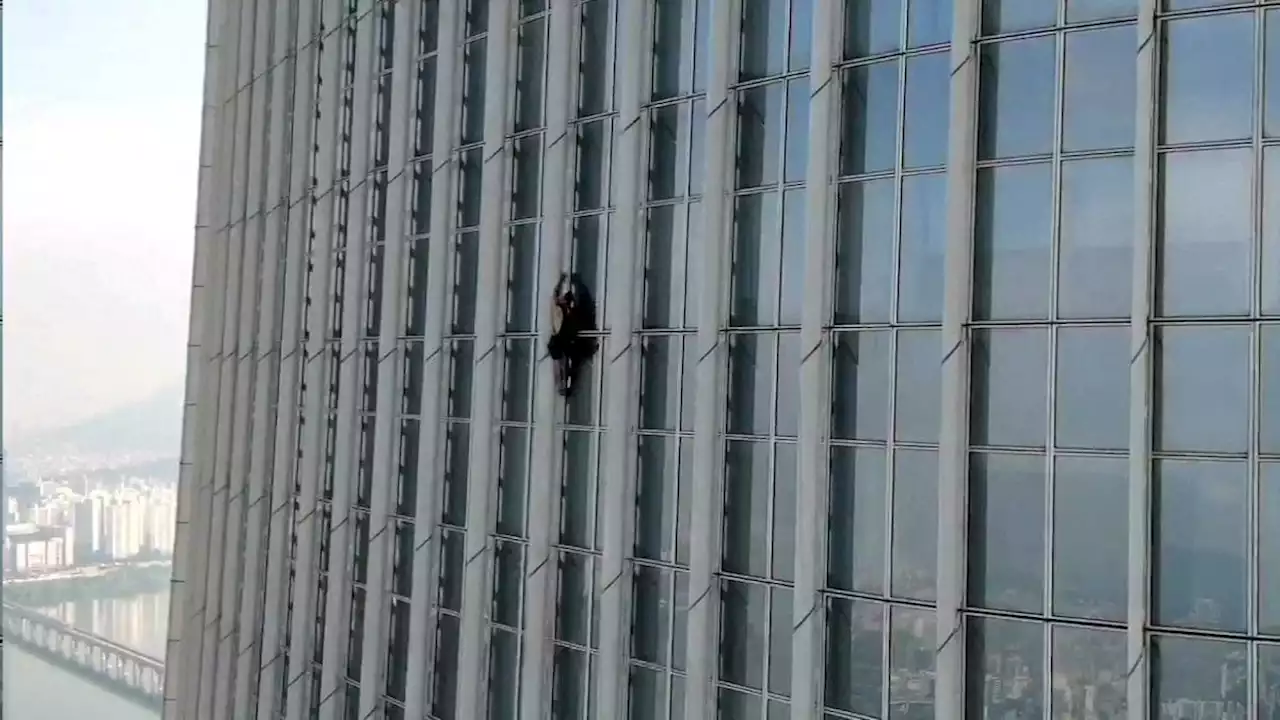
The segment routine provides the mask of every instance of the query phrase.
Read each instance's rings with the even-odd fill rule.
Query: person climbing
[[[567,398],[572,394],[578,373],[596,352],[598,344],[595,337],[584,337],[582,333],[596,330],[595,304],[590,292],[577,274],[562,274],[554,290],[553,298],[552,335],[548,343],[548,352],[556,364],[556,376],[560,394]]]

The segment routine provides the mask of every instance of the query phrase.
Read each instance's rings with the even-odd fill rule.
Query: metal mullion
[[[855,67],[879,64],[895,58],[901,58],[904,62],[909,59],[948,51],[949,46],[949,42],[909,48],[903,47],[899,49],[878,53],[873,55],[845,58],[837,50],[837,58],[832,64],[837,75]]]

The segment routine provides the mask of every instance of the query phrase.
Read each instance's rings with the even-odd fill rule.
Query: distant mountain
[[[82,454],[113,454],[134,453],[176,458],[180,453],[184,387],[180,384],[175,384],[139,401],[110,410],[74,424],[13,439],[6,443],[8,450],[19,456],[36,453],[63,452]]]

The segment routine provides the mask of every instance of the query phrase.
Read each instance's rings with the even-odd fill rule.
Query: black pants
[[[548,352],[552,359],[562,364],[563,373],[560,379],[562,390],[567,391],[573,383],[581,366],[591,357],[595,348],[595,338],[585,338],[572,331],[563,330],[552,335],[548,344]]]

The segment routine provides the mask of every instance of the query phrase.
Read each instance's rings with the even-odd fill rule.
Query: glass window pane
[[[1178,718],[1196,718],[1198,708],[1206,708],[1198,714],[1208,715],[1207,708],[1217,708],[1222,717],[1247,717],[1248,690],[1247,645],[1241,642],[1184,637],[1156,636],[1151,639],[1152,660],[1151,675],[1152,707],[1178,707]]]
[[[885,451],[880,449],[833,446],[831,450],[828,528],[827,585],[836,589],[881,594],[884,588],[884,572],[886,563],[885,528],[888,495]],[[913,518],[921,527],[929,524],[927,519]]]
[[[906,65],[903,155],[903,167],[910,168],[941,166],[946,164],[948,143],[950,74],[949,52],[938,52],[909,58]]]
[[[1155,363],[1156,371],[1154,446],[1157,450],[1178,451],[1243,452],[1248,448],[1250,328],[1237,326],[1213,327],[1169,327],[1158,328]]]
[[[723,571],[766,578],[769,571],[769,532],[768,517],[771,492],[772,469],[770,463],[770,448],[768,442],[731,441],[727,442],[724,509],[724,535],[722,565]]]
[[[982,0],[982,32],[986,35],[1000,34],[1050,26],[1055,24],[1057,16],[1057,0]]]
[[[1132,17],[1136,15],[1137,11],[1138,0],[1066,0],[1066,18],[1068,23],[1086,22],[1096,20]]]
[[[1257,696],[1258,706],[1258,720],[1280,720],[1280,645],[1264,644],[1259,646]]]
[[[888,682],[889,720],[928,720],[934,717],[934,691],[932,679],[935,671],[936,621],[934,611],[900,606],[890,606],[890,637]]]
[[[738,92],[738,145],[736,164],[738,189],[749,188],[773,183],[779,180],[779,164],[785,112],[785,85],[781,83],[766,84]]]
[[[813,31],[813,0],[791,0],[790,13],[789,66],[790,71],[803,70],[809,68]]]
[[[912,48],[929,45],[949,42],[952,34],[951,27],[953,16],[953,0],[909,0],[908,27],[908,46]]]
[[[979,170],[977,181],[977,211],[975,221],[974,259],[974,315],[980,319],[1023,319],[1046,318],[1049,313],[1052,259],[1053,211],[1053,171],[1051,163],[1007,166]]]
[[[894,456],[892,553],[891,593],[896,596],[930,601],[934,600],[937,550],[937,488],[938,460],[936,452],[919,450],[896,450]]]
[[[790,695],[792,674],[791,660],[793,612],[791,590],[785,587],[773,587],[770,592],[770,623],[768,657],[768,688],[770,692],[786,696]],[[770,712],[770,720],[777,717],[771,705]]]
[[[1273,315],[1280,314],[1280,148],[1272,146],[1263,149],[1262,235],[1261,266],[1262,286],[1261,313]]]
[[[650,164],[648,176],[649,182],[648,196],[650,200],[659,200],[682,196],[685,192],[685,176],[689,165],[691,120],[688,103],[661,106],[650,112]],[[747,138],[747,128],[742,128],[742,138]],[[603,127],[603,123],[593,123],[590,125]]]
[[[727,431],[734,434],[765,435],[770,434],[770,422],[773,417],[772,390],[775,344],[773,335],[751,334],[734,334],[729,339],[729,381]]]
[[[609,181],[607,166],[612,129],[612,119],[606,118],[601,120],[578,124],[576,136],[576,171],[574,179],[574,208],[579,211],[603,208],[609,201]],[[659,147],[651,147],[650,176],[650,195],[658,191],[654,188],[669,188],[674,181],[671,175],[675,172],[663,164],[667,153],[674,152],[669,145],[663,144]]]
[[[790,582],[794,581],[797,486],[797,456],[795,443],[779,442],[774,445],[773,510],[771,551],[772,555],[772,578]]]
[[[1058,315],[1063,318],[1123,318],[1129,316],[1132,304],[1133,192],[1133,162],[1131,157],[1106,157],[1063,162],[1062,172]]]
[[[766,586],[742,581],[722,580],[720,590],[721,613],[720,654],[719,663],[721,680],[756,690],[763,689],[765,658],[767,658],[768,590]]]
[[[634,551],[635,557],[670,561],[676,516],[676,462],[674,438],[654,435],[640,435],[638,442],[638,463],[636,497],[636,518]]]
[[[1009,41],[982,46],[980,59],[979,129],[978,134],[979,156],[982,160],[1049,153],[1053,148],[1056,84],[1056,40],[1054,36],[1023,40]]]
[[[844,3],[844,57],[848,59],[882,54],[900,49],[901,21],[905,0],[852,0]]]
[[[524,536],[526,505],[526,493],[529,469],[529,429],[522,427],[501,427],[499,444],[498,497],[498,515],[496,526],[496,533],[518,537]]]
[[[806,284],[807,207],[805,189],[785,190],[783,198],[781,277],[781,296],[779,302],[778,325],[797,326],[801,324],[803,304]],[[693,282],[688,286],[695,287],[697,283]]]
[[[1064,327],[1059,330],[1057,353],[1057,383],[1055,424],[1056,444],[1061,447],[1100,449],[1126,449],[1129,444],[1129,418],[1130,328],[1126,326],[1106,327]]]
[[[793,437],[798,436],[799,426],[799,405],[802,350],[799,332],[778,333],[777,339],[778,345],[776,402],[774,434],[778,436]]]
[[[899,251],[900,273],[898,279],[898,321],[903,322],[941,322],[946,234],[947,191],[945,173],[904,177],[902,187],[901,239]]]
[[[897,441],[938,443],[941,396],[941,346],[940,333],[935,330],[901,330],[898,335],[896,362],[895,434]]]
[[[730,321],[731,326],[771,326],[776,324],[779,282],[779,268],[782,250],[778,237],[779,227],[779,196],[775,191],[741,196],[736,199],[735,206]]]
[[[664,666],[668,661],[671,621],[672,574],[670,570],[643,564],[634,564],[633,569],[633,588],[631,630],[631,654],[635,659]]]
[[[1267,137],[1275,137],[1280,135],[1280,11],[1273,10],[1266,13],[1264,31],[1265,35],[1264,40],[1264,132]]]
[[[840,175],[855,175],[892,169],[896,165],[899,100],[899,67],[897,59],[851,68],[843,72],[843,114],[841,122],[841,152]]]
[[[1164,42],[1162,141],[1169,144],[1239,139],[1251,136],[1254,110],[1254,17],[1252,12],[1199,17],[1170,21],[1165,25]]]
[[[1044,674],[1044,625],[1040,623],[988,618],[970,618],[966,665],[965,718],[1038,718],[1043,716],[1045,700],[1043,696]],[[1021,692],[1011,692],[1010,684],[1013,677],[1019,677]]]
[[[546,18],[538,18],[521,25],[518,34],[518,42],[515,95],[515,128],[518,132],[542,126],[544,109],[543,92],[544,75],[546,56]]]
[[[1163,316],[1248,314],[1251,304],[1251,262],[1253,246],[1252,182],[1254,155],[1249,148],[1211,151],[1169,153],[1161,157],[1160,237],[1158,241],[1158,311]]]
[[[824,703],[826,707],[871,717],[879,717],[884,680],[883,651],[884,604],[875,602],[835,597],[830,597],[827,602],[826,615],[826,651],[824,681]]]
[[[787,85],[787,126],[784,153],[784,182],[805,181],[808,155],[809,135],[810,84],[807,78],[790,81]]]
[[[1095,31],[1070,33],[1065,36],[1065,70],[1064,109],[1062,145],[1064,151],[1074,151],[1128,147],[1134,144],[1135,96],[1136,74],[1116,71],[1132,61],[1136,51],[1136,27],[1127,25]]]
[[[971,444],[975,446],[1012,446],[1041,447],[1045,445],[1047,394],[1047,331],[1041,328],[973,330],[971,422]]]
[[[746,80],[779,74],[785,70],[787,54],[788,0],[759,0],[742,5],[739,78]]]
[[[674,431],[678,421],[681,369],[683,354],[680,336],[644,336],[641,343],[640,402],[640,429]]]
[[[1248,528],[1248,485],[1246,464],[1237,462],[1197,460],[1158,460],[1154,472],[1154,514],[1153,615],[1157,624],[1234,631],[1245,631]]]
[[[889,413],[890,363],[892,332],[884,331],[844,332],[835,334],[833,340],[834,366],[832,422],[831,432],[834,438],[885,441],[888,437]]]
[[[1261,452],[1280,455],[1280,326],[1270,325],[1262,325],[1259,329],[1261,336],[1261,364],[1259,374],[1259,448]]]
[[[1258,560],[1259,614],[1259,631],[1280,636],[1280,463],[1263,463],[1260,469],[1260,485],[1258,502],[1259,514],[1259,556]],[[1275,669],[1280,673],[1280,663]],[[1275,680],[1280,684],[1280,674]],[[1275,699],[1280,703],[1280,695]]]
[[[972,456],[969,481],[969,602],[982,607],[1038,613],[1042,606],[1044,589],[1045,459],[1037,455],[976,454]]]
[[[654,3],[653,33],[652,97],[656,100],[675,96],[687,91],[693,66],[693,54],[687,39],[686,25],[691,23],[696,2],[692,0],[660,0]],[[614,3],[600,3],[602,7],[596,8],[597,3],[583,3],[585,27],[588,22],[588,10],[599,9],[604,12],[596,13],[604,19],[597,19],[594,27],[598,27],[602,46],[607,42],[608,26],[606,15],[607,8]]]
[[[610,103],[608,82],[613,71],[609,41],[609,16],[613,3],[583,3],[580,26],[580,55],[581,59],[578,88],[577,112],[579,117],[597,114],[609,109]],[[655,38],[654,81],[655,88],[660,84],[660,59],[675,55],[675,67],[679,67],[680,52],[678,39],[674,47],[667,47],[666,38],[660,39]]]
[[[1123,551],[1128,542],[1128,459],[1116,457],[1082,457],[1060,456],[1055,462],[1053,533],[1053,612],[1058,615],[1123,621],[1127,613],[1127,553]]]
[[[893,284],[893,249],[895,186],[891,178],[866,182],[846,183],[838,185],[835,298],[835,323],[842,324],[889,322]],[[939,235],[946,232],[944,226],[937,230]]]
[[[685,291],[683,272],[687,246],[683,218],[684,205],[660,205],[648,209],[646,221],[643,324],[645,328],[663,328],[679,326],[679,302]],[[603,294],[597,293],[599,299]]]
[[[1128,668],[1126,638],[1124,632],[1076,627],[1058,626],[1052,629],[1053,652],[1052,669],[1053,686],[1051,717],[1055,720],[1073,720],[1077,718],[1124,718],[1127,710],[1126,672]]]

